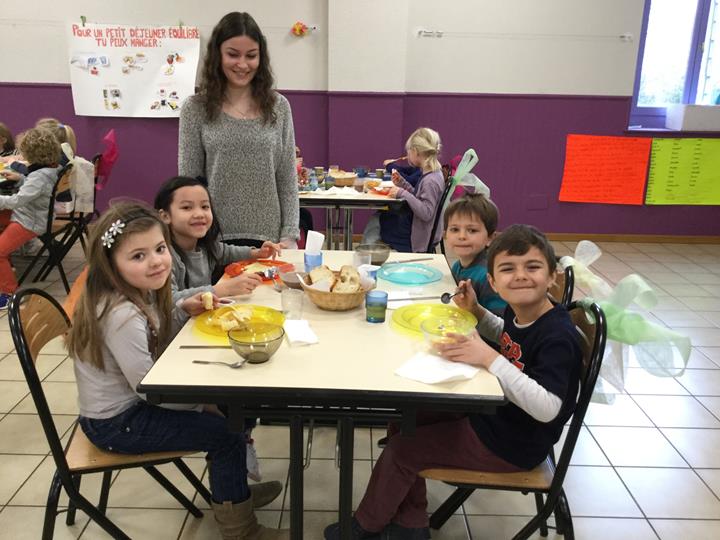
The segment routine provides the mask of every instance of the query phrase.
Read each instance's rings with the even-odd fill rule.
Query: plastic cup
[[[366,321],[373,323],[381,323],[385,321],[386,311],[387,308],[388,292],[373,290],[366,293]]]
[[[323,264],[323,259],[322,252],[316,253],[312,253],[304,252],[304,261],[305,271],[309,273],[315,268]]]
[[[293,320],[303,319],[302,318],[304,291],[290,288],[286,288],[281,291],[281,300],[282,310],[285,315],[286,319]]]

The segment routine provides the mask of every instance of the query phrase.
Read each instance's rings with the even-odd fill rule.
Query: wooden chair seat
[[[141,454],[123,454],[105,451],[94,445],[87,437],[81,428],[76,426],[65,454],[68,465],[71,472],[87,472],[92,470],[109,468],[118,469],[145,463],[152,464],[184,457],[194,452],[161,452]]]
[[[528,471],[508,473],[487,472],[481,471],[458,469],[449,469],[443,468],[422,470],[418,475],[424,478],[440,481],[453,485],[481,485],[488,488],[494,488],[524,490],[535,490],[542,491],[549,490],[555,472],[555,468],[548,456],[545,461],[533,469]]]

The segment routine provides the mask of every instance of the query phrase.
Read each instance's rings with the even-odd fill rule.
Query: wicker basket
[[[306,294],[315,305],[321,309],[332,311],[345,311],[353,309],[359,306],[363,303],[366,293],[369,289],[361,289],[357,292],[353,293],[328,292],[315,289],[310,286],[310,277],[308,275],[300,282]],[[337,276],[340,272],[334,272]]]
[[[329,174],[334,180],[335,186],[340,187],[352,187],[357,177],[356,173],[352,173],[341,171],[334,171]]]

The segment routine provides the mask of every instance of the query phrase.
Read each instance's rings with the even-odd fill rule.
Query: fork
[[[241,368],[244,364],[245,360],[238,361],[230,363],[229,362],[217,361],[196,360],[192,360],[192,363],[201,364],[206,364],[221,365],[226,366],[232,369],[237,369]]]

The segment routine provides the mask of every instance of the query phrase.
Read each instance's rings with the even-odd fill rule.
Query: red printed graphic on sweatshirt
[[[522,371],[524,370],[524,363],[519,360],[522,358],[522,350],[520,344],[512,341],[507,332],[503,332],[501,339],[501,354],[511,362],[517,368]]]

